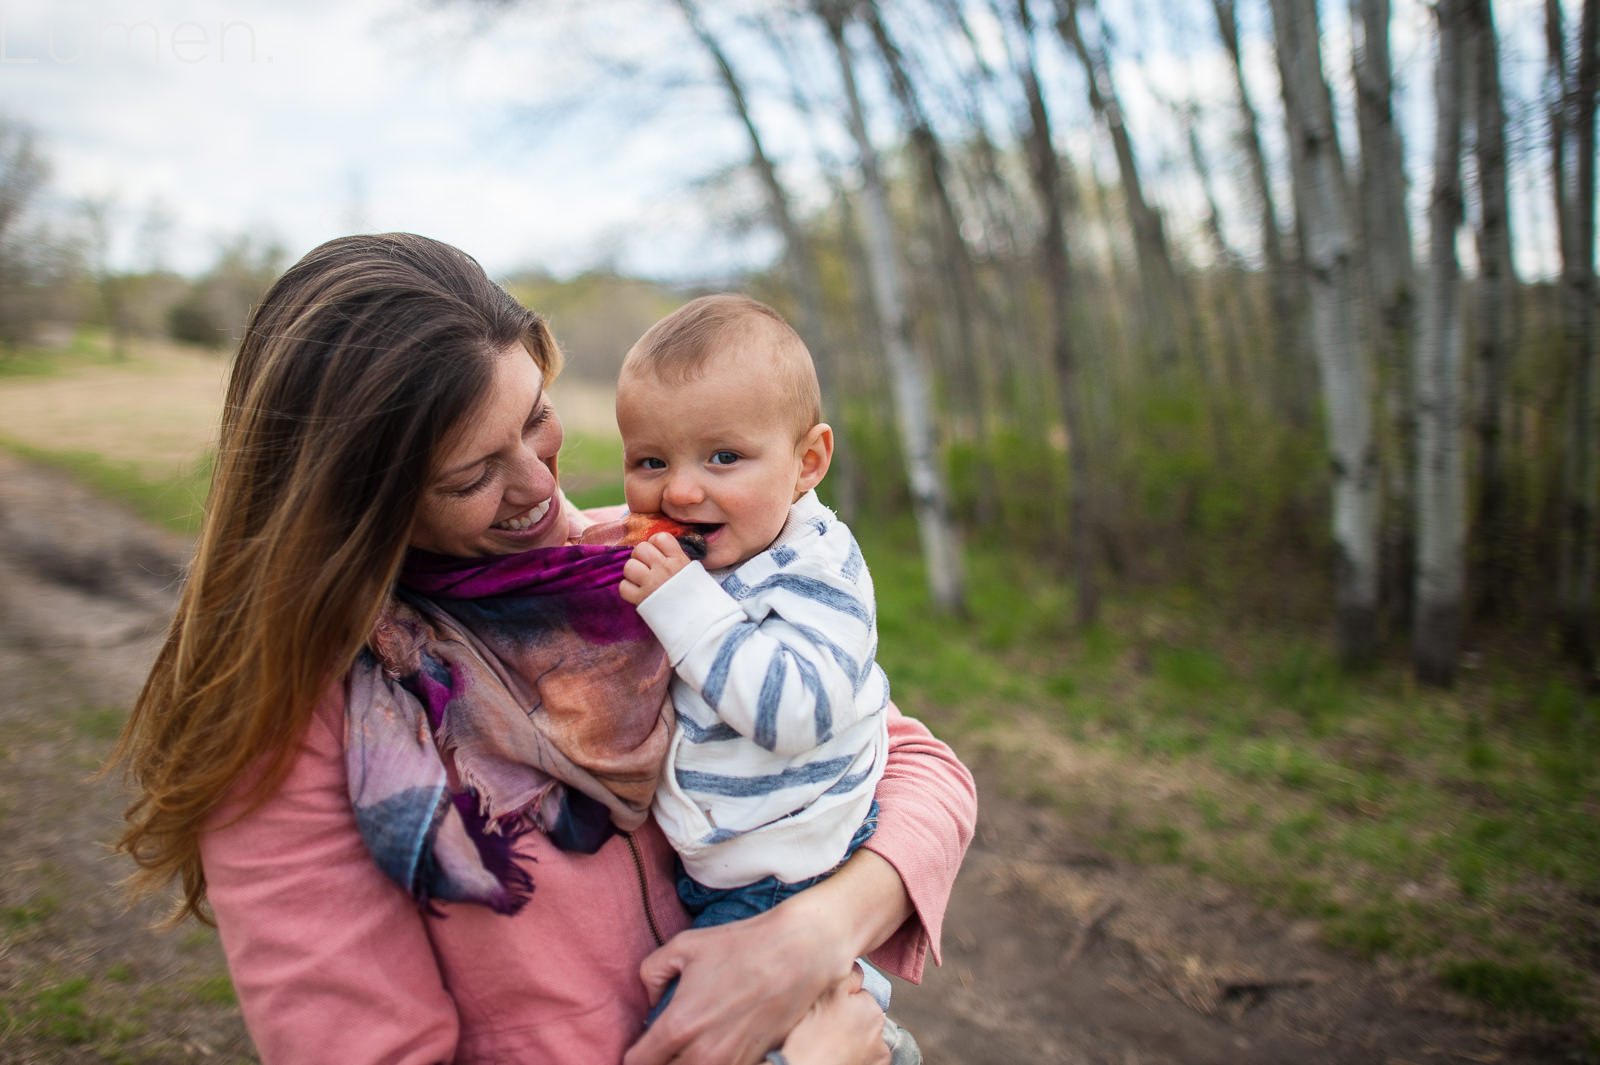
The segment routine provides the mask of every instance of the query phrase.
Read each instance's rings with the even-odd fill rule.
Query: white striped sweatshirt
[[[838,863],[868,811],[886,756],[887,679],[876,663],[876,610],[870,574],[849,528],[810,492],[792,506],[785,526],[769,549],[730,569],[712,574],[695,561],[642,601],[638,612],[661,641],[675,670],[672,692],[678,721],[654,804],[654,815],[695,879],[712,888],[737,887],[772,875],[787,883],[826,873]]]

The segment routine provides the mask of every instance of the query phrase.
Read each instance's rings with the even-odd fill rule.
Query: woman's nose
[[[554,490],[554,477],[547,462],[531,447],[524,447],[520,451],[508,478],[506,494],[515,497],[526,496],[526,502],[536,502],[549,496]]]

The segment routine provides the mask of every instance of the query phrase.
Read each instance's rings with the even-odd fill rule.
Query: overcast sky
[[[0,113],[31,126],[54,167],[50,193],[57,208],[91,197],[114,203],[119,258],[136,257],[136,235],[153,208],[173,219],[165,258],[181,271],[204,268],[227,236],[246,231],[278,239],[292,258],[333,235],[356,230],[409,229],[457,243],[499,274],[532,265],[566,273],[606,260],[652,273],[682,268],[688,234],[699,234],[686,185],[706,170],[707,152],[739,156],[738,142],[700,136],[694,158],[681,149],[687,114],[645,127],[625,117],[644,102],[629,100],[626,87],[577,112],[568,87],[583,59],[546,47],[537,22],[524,18],[475,27],[470,4],[426,5],[410,0],[278,0],[270,5],[227,0],[62,3],[58,0],[0,1]],[[585,31],[652,53],[677,29],[661,4],[652,5],[654,19],[628,19],[628,5],[613,5],[610,14]],[[715,250],[694,239],[699,266]]]

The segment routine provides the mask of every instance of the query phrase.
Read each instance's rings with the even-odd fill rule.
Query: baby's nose
[[[667,502],[678,505],[683,505],[699,501],[704,496],[697,478],[691,475],[679,473],[670,478],[663,494]]]

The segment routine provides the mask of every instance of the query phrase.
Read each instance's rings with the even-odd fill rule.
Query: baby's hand
[[[676,539],[670,533],[657,533],[634,547],[631,557],[625,565],[620,590],[623,600],[636,606],[673,576],[687,566],[691,560]]]

